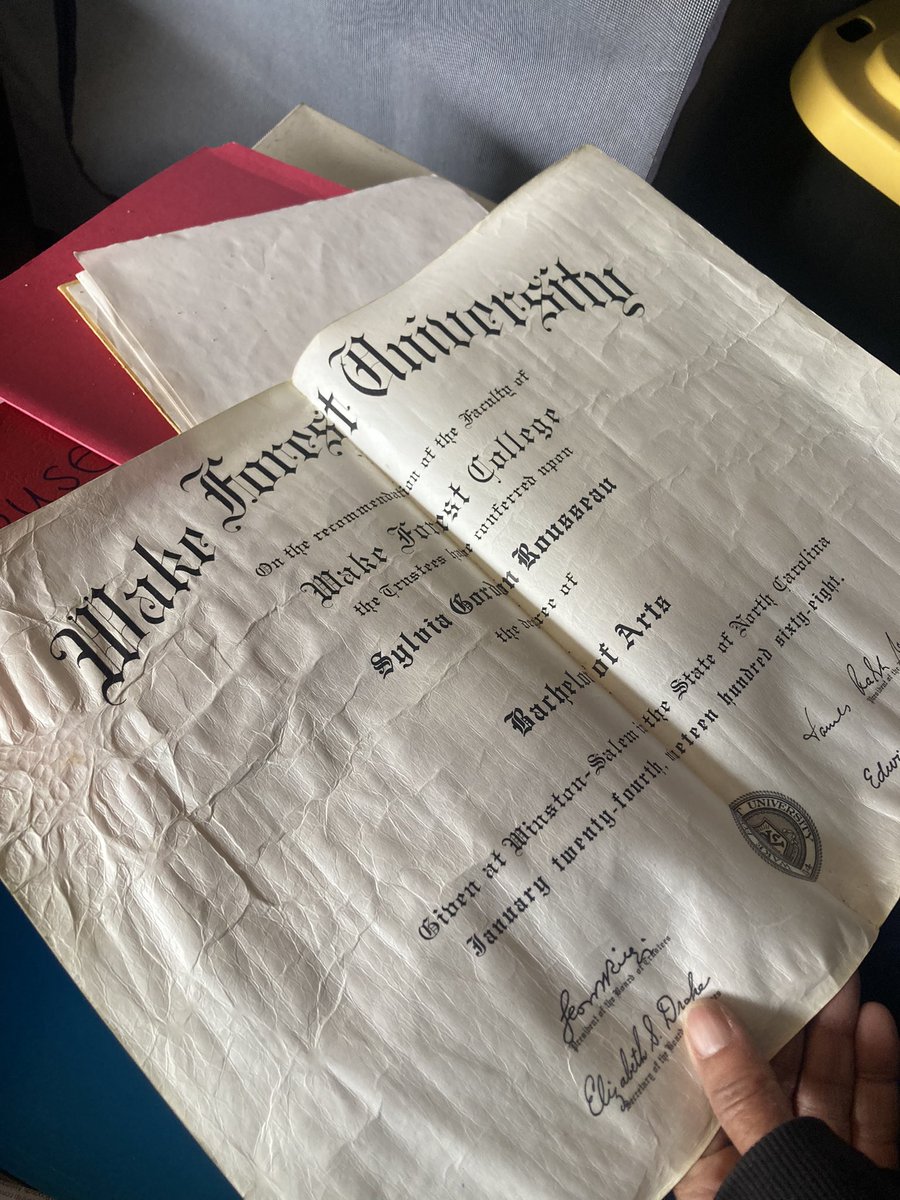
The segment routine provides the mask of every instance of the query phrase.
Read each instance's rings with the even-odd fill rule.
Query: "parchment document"
[[[897,895],[900,625],[896,612],[897,381],[609,160],[584,150],[528,186],[410,284],[320,335],[294,374],[315,409],[286,384],[238,406],[5,530],[0,544],[1,868],[5,881],[100,1013],[240,1191],[249,1197],[660,1197],[711,1137],[712,1120],[687,1063],[680,1016],[696,996],[726,995],[772,1053],[827,1001],[855,968]]]

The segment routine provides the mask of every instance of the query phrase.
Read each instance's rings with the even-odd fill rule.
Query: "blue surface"
[[[237,1200],[237,1194],[156,1092],[71,981],[5,889],[0,886],[0,961],[3,965],[0,992],[0,1168],[58,1200]]]

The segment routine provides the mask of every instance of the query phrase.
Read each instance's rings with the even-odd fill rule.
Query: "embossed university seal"
[[[776,792],[758,791],[739,797],[730,807],[735,820],[744,838],[762,859],[785,873],[799,879],[816,880],[821,866],[821,842],[817,829],[808,814],[798,803],[787,796]]]

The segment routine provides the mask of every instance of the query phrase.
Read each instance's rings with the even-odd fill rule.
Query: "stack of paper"
[[[184,430],[289,377],[298,352],[324,324],[349,313],[403,283],[466,233],[485,213],[463,190],[435,176],[399,181],[338,198],[92,250],[76,255],[83,268],[70,295],[176,427]]]
[[[234,144],[201,150],[135,189],[0,283],[0,397],[45,424],[114,462],[122,462],[174,435],[174,429],[97,339],[87,334],[82,320],[57,291],[78,269],[73,253],[120,241],[342,194],[347,189]]]
[[[50,502],[94,476],[289,375],[297,351],[325,322],[342,316],[403,282],[460,237],[484,214],[480,205],[445,181],[426,176],[346,196],[347,188],[235,144],[197,152],[122,198],[0,284],[0,402],[0,434],[5,452],[0,467],[0,527]]]

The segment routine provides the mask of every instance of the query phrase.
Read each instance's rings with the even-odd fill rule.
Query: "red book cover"
[[[73,252],[344,194],[348,189],[235,144],[198,151],[134,189],[0,283],[0,398],[106,459],[120,463],[174,435],[173,428],[58,291],[59,285],[73,279],[79,267]]]
[[[20,518],[48,504],[113,467],[110,461],[7,404],[0,404],[0,528],[4,528]]]

